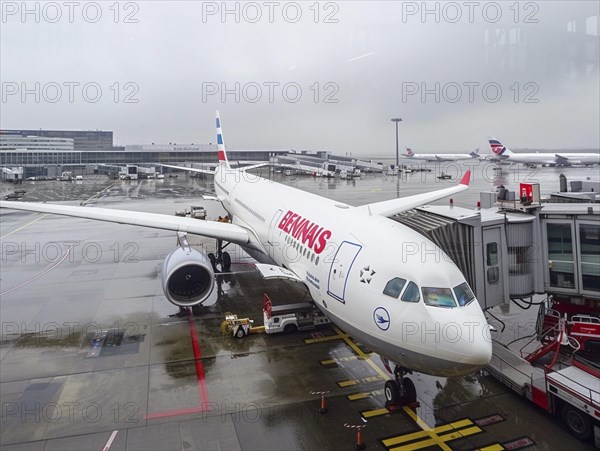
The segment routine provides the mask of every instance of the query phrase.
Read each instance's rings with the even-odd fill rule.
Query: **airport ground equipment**
[[[597,355],[578,351],[573,352],[570,362],[561,362],[556,359],[560,352],[559,348],[564,346],[563,333],[559,329],[554,341],[557,345],[553,350],[552,364],[538,367],[531,362],[544,356],[548,344],[542,346],[543,351],[538,350],[523,358],[501,343],[494,342],[492,359],[488,368],[493,375],[520,395],[525,397],[541,408],[560,417],[571,434],[580,440],[588,440],[595,434],[596,446],[600,446],[600,367]]]
[[[206,220],[207,216],[206,209],[201,206],[191,206],[189,210],[176,211],[175,215],[177,216],[184,217],[188,216],[195,219]]]
[[[225,312],[225,320],[221,324],[221,331],[225,334],[229,334],[236,338],[243,338],[249,334],[262,333],[265,329],[262,327],[253,327],[254,321],[249,318],[238,318],[237,315],[230,312]]]
[[[331,323],[329,320],[313,302],[305,302],[280,305],[274,305],[266,293],[263,299],[263,315],[265,330],[268,334],[281,332],[288,333],[299,331],[313,330],[319,325]]]

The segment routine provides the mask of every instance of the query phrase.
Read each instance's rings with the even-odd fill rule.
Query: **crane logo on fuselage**
[[[289,210],[280,221],[278,228],[310,248],[317,254],[320,254],[325,248],[327,244],[327,240],[331,237],[332,232],[293,212]]]
[[[382,307],[378,307],[374,312],[373,316],[375,323],[381,330],[385,331],[389,328],[390,324],[390,316],[386,309]]]

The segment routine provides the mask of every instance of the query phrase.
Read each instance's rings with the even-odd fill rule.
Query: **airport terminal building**
[[[15,142],[26,138],[30,139],[34,137],[45,138],[73,140],[73,146],[71,150],[86,151],[92,151],[103,150],[107,151],[116,150],[124,150],[124,147],[113,147],[113,131],[107,131],[93,130],[88,131],[72,130],[29,130],[21,129],[19,130],[13,129],[11,130],[0,130],[0,144],[11,138]]]
[[[114,147],[112,143],[113,131],[90,131],[0,130],[0,167],[24,167],[24,177],[43,175],[52,175],[68,170],[75,170],[79,173],[89,173],[97,169],[98,165],[121,165],[132,164],[139,165],[201,163],[217,163],[217,146],[213,144],[200,144],[132,145],[124,147]],[[228,156],[231,161],[269,161],[271,157],[289,153],[285,150],[228,150]]]

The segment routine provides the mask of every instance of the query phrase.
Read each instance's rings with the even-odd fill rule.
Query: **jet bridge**
[[[398,215],[393,218],[423,234],[439,246],[458,266],[473,289],[481,305],[485,309],[516,299],[528,298],[536,294],[547,294],[570,298],[570,302],[594,303],[595,307],[600,309],[600,204],[533,204],[527,199],[517,201],[496,203],[490,208],[474,210],[453,206],[425,206]],[[481,193],[487,196],[496,193]]]

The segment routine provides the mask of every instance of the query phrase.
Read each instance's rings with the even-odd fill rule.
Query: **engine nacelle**
[[[208,257],[203,253],[186,246],[187,247],[179,247],[171,252],[166,258],[163,265],[162,278],[162,286],[165,295],[170,302],[180,307],[188,307],[200,304],[207,299],[214,289],[215,280],[212,265]]]

